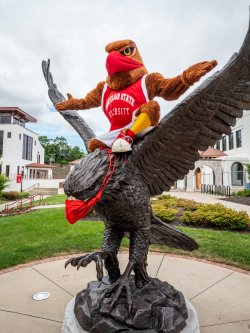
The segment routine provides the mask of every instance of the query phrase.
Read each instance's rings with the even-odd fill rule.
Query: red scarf
[[[125,72],[134,69],[139,68],[143,66],[144,65],[140,63],[115,51],[111,51],[107,57],[106,62],[106,67],[109,75],[113,75],[114,73],[121,72]]]
[[[80,219],[85,217],[93,206],[101,199],[101,196],[104,189],[106,187],[114,172],[116,163],[116,158],[115,154],[111,154],[111,150],[108,150],[109,158],[109,164],[108,169],[105,175],[102,183],[100,188],[95,196],[91,198],[84,200],[73,200],[67,199],[65,202],[65,207],[66,217],[70,224],[74,223]]]

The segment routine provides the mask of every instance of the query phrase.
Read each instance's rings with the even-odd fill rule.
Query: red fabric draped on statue
[[[106,150],[109,155],[109,164],[108,169],[106,173],[102,182],[102,184],[96,195],[91,198],[84,200],[73,200],[67,199],[65,202],[65,213],[66,217],[70,224],[74,223],[80,219],[85,217],[93,206],[100,200],[103,190],[106,187],[114,172],[116,163],[116,156],[111,153],[111,150]]]
[[[70,224],[74,223],[80,219],[85,217],[93,206],[100,200],[103,188],[101,188],[98,192],[96,196],[90,199],[86,200],[71,200],[67,199],[65,202],[66,217]]]

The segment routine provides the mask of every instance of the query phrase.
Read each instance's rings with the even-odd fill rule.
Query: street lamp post
[[[23,189],[23,180],[24,172],[24,168],[22,165],[21,176],[21,188],[20,190],[22,193]]]

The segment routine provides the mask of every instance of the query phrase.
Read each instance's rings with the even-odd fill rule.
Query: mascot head
[[[115,90],[120,90],[125,88],[129,86],[148,73],[143,63],[143,61],[135,43],[131,40],[120,40],[108,44],[105,49],[108,54],[106,62],[106,67],[108,72],[108,76],[106,80],[109,87]]]

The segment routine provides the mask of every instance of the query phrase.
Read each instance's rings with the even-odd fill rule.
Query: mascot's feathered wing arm
[[[95,137],[95,135],[93,131],[88,125],[85,121],[77,112],[69,110],[60,113],[64,118],[76,131],[80,136],[85,144],[86,150],[88,150],[88,141],[94,137]],[[46,61],[42,61],[42,68],[45,80],[46,80],[49,89],[48,92],[49,97],[55,107],[56,103],[65,101],[65,97],[59,92],[56,85],[53,80],[53,77],[50,71],[50,60]]]
[[[191,94],[162,119],[157,127],[135,146],[130,161],[136,165],[140,172],[142,179],[147,185],[152,196],[160,194],[164,191],[169,190],[176,180],[181,179],[192,169],[194,169],[194,162],[199,159],[199,155],[198,150],[206,150],[209,146],[213,146],[217,140],[221,138],[222,134],[229,134],[231,130],[229,126],[234,126],[237,118],[242,117],[243,110],[250,110],[250,27],[247,34],[240,51],[233,56],[222,70],[216,73],[208,79]]]

